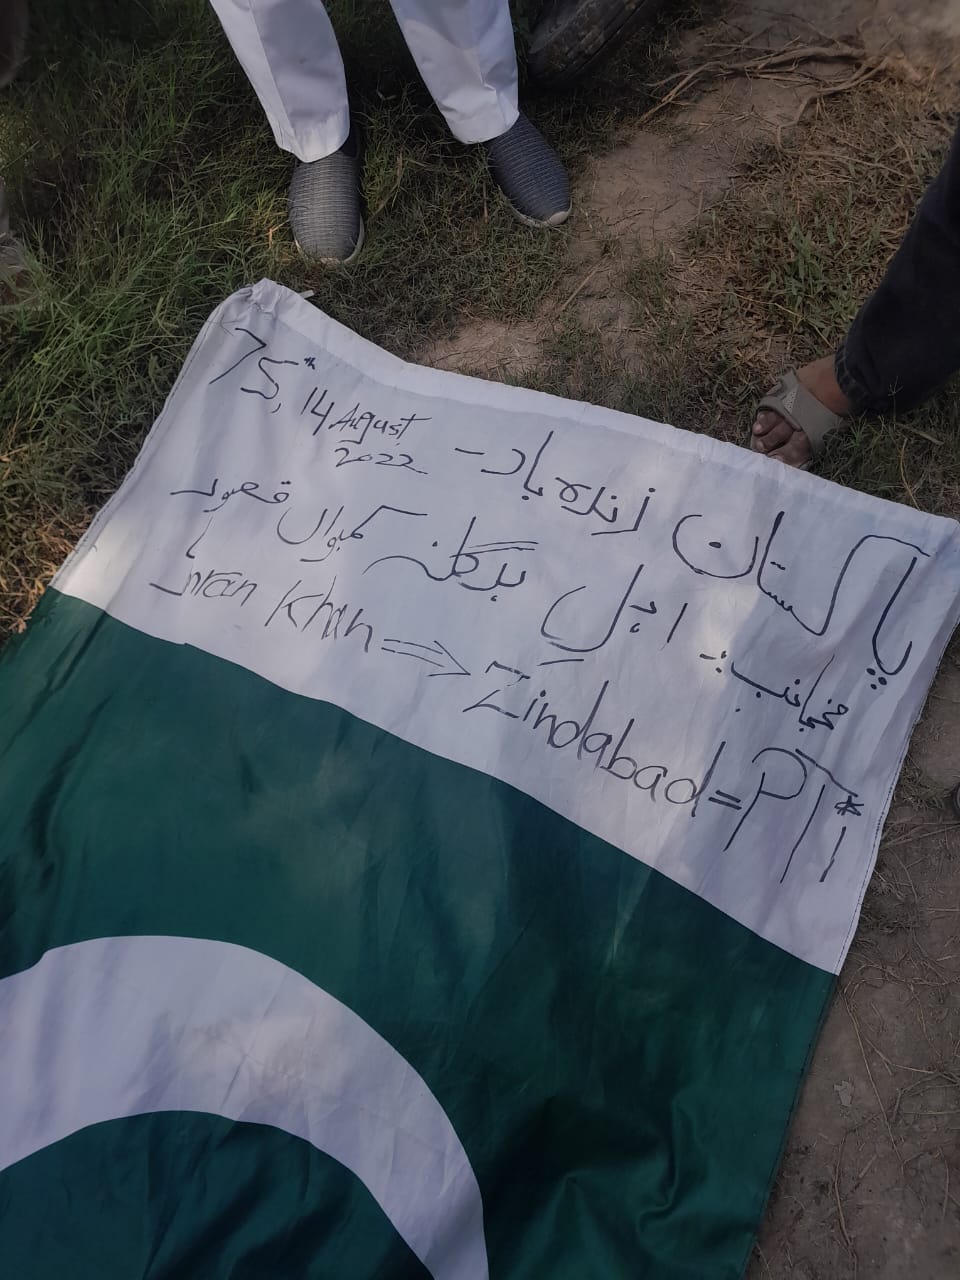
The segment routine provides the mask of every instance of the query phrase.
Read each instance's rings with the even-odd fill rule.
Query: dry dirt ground
[[[960,648],[955,644],[946,655],[904,770],[856,937],[810,1070],[748,1276],[750,1280],[901,1280],[958,1280],[960,1265],[960,830],[946,797],[960,778]],[[960,63],[960,0],[766,0],[734,0],[721,20],[684,36],[680,66],[693,70],[731,50],[762,60],[766,51],[822,48],[825,56],[763,67],[763,74],[695,76],[670,105],[593,165],[576,192],[577,219],[568,292],[546,300],[538,320],[510,325],[478,321],[420,354],[424,362],[534,384],[569,322],[602,334],[606,348],[642,371],[647,337],[625,278],[626,245],[640,247],[683,269],[692,230],[732,196],[757,144],[778,142],[822,90],[845,92],[851,78],[899,72],[905,85],[936,84],[950,104]],[[827,56],[832,41],[860,43],[868,56],[858,64]],[[776,337],[770,336],[757,368],[776,365]],[[687,284],[696,294],[697,278],[686,271]],[[672,421],[685,426],[680,403]]]

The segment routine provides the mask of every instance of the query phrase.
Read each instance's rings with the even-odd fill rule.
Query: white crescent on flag
[[[297,972],[258,951],[214,940],[160,936],[124,936],[94,939],[51,949],[32,967],[0,981],[0,1024],[9,1030],[0,1040],[0,1170],[92,1124],[147,1113],[175,1111],[202,1112],[283,1129],[333,1157],[362,1180],[398,1233],[436,1280],[488,1280],[480,1190],[467,1156],[442,1106],[408,1061],[351,1009]]]

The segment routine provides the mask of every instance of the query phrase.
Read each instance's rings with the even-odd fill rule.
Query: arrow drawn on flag
[[[440,669],[427,673],[428,678],[439,676],[468,676],[472,674],[436,639],[431,645],[397,639],[386,638],[380,648],[385,652],[413,658]],[[401,646],[398,648],[388,648],[388,646]]]

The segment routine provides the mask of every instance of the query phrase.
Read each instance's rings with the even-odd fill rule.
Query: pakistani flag
[[[0,1267],[11,1280],[327,1280],[609,1280],[732,1280],[744,1270],[819,1026],[848,946],[908,736],[956,617],[960,583],[957,526],[778,467],[732,446],[600,409],[404,364],[364,342],[280,286],[264,282],[229,298],[209,319],[130,476],[90,529],[0,666]]]

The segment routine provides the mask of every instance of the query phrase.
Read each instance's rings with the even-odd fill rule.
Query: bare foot
[[[812,452],[807,436],[801,431],[795,429],[777,413],[771,410],[763,410],[758,413],[752,429],[751,448],[791,466],[801,466],[810,461]],[[844,416],[851,414],[852,406],[841,390],[836,380],[833,356],[827,356],[797,369],[797,376],[802,385],[831,412]]]

